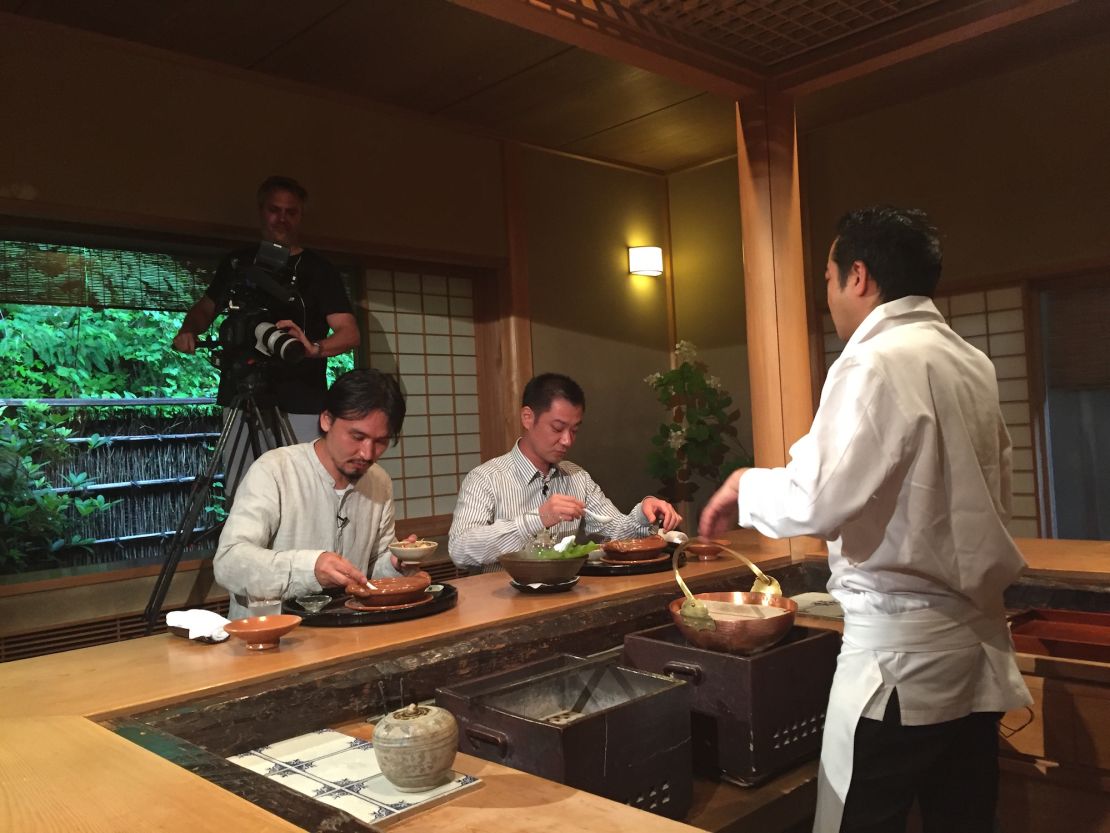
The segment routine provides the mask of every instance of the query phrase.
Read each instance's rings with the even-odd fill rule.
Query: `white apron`
[[[814,833],[839,833],[845,802],[852,776],[855,730],[862,714],[883,683],[877,652],[912,653],[954,651],[981,645],[998,680],[1013,682],[1016,670],[1009,633],[1004,618],[988,619],[974,611],[957,620],[950,611],[923,609],[893,614],[865,614],[845,612],[843,644],[830,694],[822,740]],[[1024,690],[1019,674],[1016,683]]]

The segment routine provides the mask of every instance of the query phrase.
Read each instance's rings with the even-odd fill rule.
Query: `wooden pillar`
[[[786,463],[789,446],[808,431],[814,412],[811,379],[797,151],[793,98],[780,93],[760,92],[737,103],[737,133],[740,204],[755,463],[761,467],[778,467]],[[791,542],[791,552],[813,551],[813,542],[808,539]]]
[[[499,352],[500,361],[496,380],[501,390],[502,412],[497,416],[498,435],[492,448],[501,448],[488,455],[483,441],[483,457],[502,454],[514,443],[520,432],[520,402],[524,387],[533,374],[530,308],[528,294],[527,244],[522,174],[521,148],[516,142],[502,142],[506,226],[509,257],[507,273],[500,282],[499,304],[500,335]]]

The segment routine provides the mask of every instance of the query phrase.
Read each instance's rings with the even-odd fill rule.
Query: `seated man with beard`
[[[321,592],[321,588],[366,582],[368,576],[380,577],[401,575],[400,564],[389,555],[389,545],[395,541],[391,478],[376,462],[399,435],[405,415],[405,401],[395,378],[376,370],[360,369],[343,374],[327,392],[319,423],[322,435],[314,441],[270,450],[253,463],[243,478],[223,530],[214,561],[215,579],[231,593],[230,619],[247,616],[247,597],[293,598]]]

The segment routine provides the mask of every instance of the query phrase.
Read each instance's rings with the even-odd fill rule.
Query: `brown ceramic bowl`
[[[687,555],[702,561],[709,561],[717,559],[723,547],[727,547],[729,542],[725,539],[709,539],[698,537],[690,539],[687,545],[685,551]]]
[[[716,630],[697,630],[687,626],[679,611],[685,600],[684,596],[672,601],[667,607],[676,625],[687,641],[699,648],[729,653],[754,653],[767,648],[781,640],[790,630],[794,623],[797,604],[792,600],[785,597],[746,592],[711,592],[694,594],[696,599],[708,602],[720,602],[736,605],[742,604],[772,606],[786,611],[786,613],[763,619],[716,620]]]
[[[364,605],[397,605],[417,601],[423,597],[431,583],[431,577],[425,572],[421,571],[410,576],[370,579],[377,589],[371,589],[365,585],[347,584],[345,591]]]
[[[246,642],[247,649],[253,650],[277,649],[280,638],[298,626],[303,619],[299,616],[287,614],[277,614],[235,620],[224,626],[225,632]]]
[[[568,581],[578,575],[587,560],[587,555],[572,558],[544,559],[525,556],[520,552],[501,555],[498,562],[514,580],[521,584],[558,584]]]
[[[640,561],[658,558],[666,546],[666,541],[660,536],[656,535],[637,539],[625,539],[605,542],[601,546],[609,560],[625,561]]]

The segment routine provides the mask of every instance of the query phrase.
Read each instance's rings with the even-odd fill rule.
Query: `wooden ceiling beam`
[[[714,58],[705,52],[682,45],[635,24],[635,16],[625,13],[620,20],[601,13],[576,0],[447,0],[447,2],[617,61],[668,77],[675,81],[734,100],[738,100],[762,88],[765,80],[762,76],[739,67],[734,63]]]
[[[794,63],[791,68],[773,73],[768,83],[770,87],[797,97],[824,89],[991,33],[1028,20],[1075,5],[1080,0],[982,0],[982,2],[955,4],[949,14],[926,17],[918,24],[877,40],[860,35],[857,46],[846,49],[841,45],[834,52],[810,57],[806,63]]]

